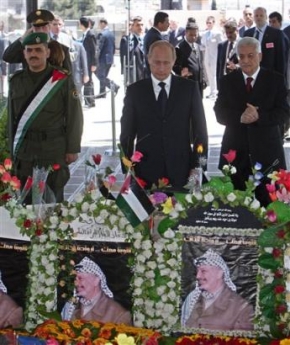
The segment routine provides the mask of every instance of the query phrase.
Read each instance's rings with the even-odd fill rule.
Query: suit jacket
[[[177,76],[172,76],[170,92],[164,119],[160,112],[153,88],[151,77],[137,82],[128,87],[124,101],[124,106],[121,121],[121,131],[120,142],[126,156],[131,157],[133,151],[135,137],[136,139],[136,150],[142,152],[144,156],[141,161],[136,167],[136,175],[150,183],[157,183],[158,179],[164,177],[168,177],[172,186],[177,188],[181,188],[186,184],[189,174],[191,168],[198,166],[198,155],[195,147],[199,144],[203,145],[205,157],[207,153],[208,140],[206,123],[202,101],[197,83]],[[195,148],[190,147],[192,142]]]
[[[205,31],[201,38],[201,45],[203,50],[205,50],[205,62],[207,62],[210,64],[217,59],[217,48],[218,44],[222,42],[224,40],[222,32],[214,30],[210,30],[212,31]]]
[[[237,330],[246,330],[248,331],[253,330],[253,325],[252,321],[254,316],[254,311],[253,306],[235,292],[231,290],[226,286],[214,302],[209,307],[204,310],[204,300],[202,296],[199,297],[189,318],[186,323],[186,327],[195,328],[200,328],[214,330],[226,330],[230,331]]]
[[[140,80],[144,78],[144,54],[143,49],[145,48],[141,48],[137,37],[136,36],[131,34],[129,38],[133,43],[133,47],[132,48],[129,52],[129,59],[131,68],[133,71],[133,60],[135,60],[136,75],[135,76],[136,81]],[[127,60],[128,62],[128,43],[131,44],[128,41],[128,36],[124,36],[121,38],[120,45],[120,54],[121,70],[121,74],[124,74],[124,69],[125,71],[129,71],[127,66],[125,70],[124,62],[124,60],[126,65],[128,65]],[[134,80],[130,77],[130,81]],[[140,39],[143,40],[143,38]],[[132,76],[133,78],[133,73]]]
[[[91,67],[93,66],[97,66],[98,63],[97,58],[97,46],[95,34],[90,30],[86,32],[85,37],[82,42],[83,45],[85,49],[87,57],[87,64],[89,72],[91,71]]]
[[[273,162],[278,158],[279,164],[275,166],[275,170],[281,168],[286,169],[282,136],[280,126],[284,124],[285,119],[289,118],[289,108],[286,100],[287,92],[284,81],[283,76],[275,72],[261,68],[251,92],[247,94],[244,78],[241,70],[236,70],[221,79],[219,93],[214,108],[217,120],[221,124],[225,126],[225,130],[222,141],[221,153],[219,165],[220,170],[227,163],[222,154],[227,152],[231,149],[237,151],[237,156],[234,163],[237,169],[237,173],[246,181],[251,173],[251,167],[257,162],[261,163],[263,171],[272,166]],[[246,102],[258,107],[259,119],[254,123],[248,125],[240,123],[240,118],[246,107]],[[251,162],[248,161],[250,156]]]
[[[2,329],[8,327],[20,327],[23,322],[23,312],[22,308],[15,303],[10,296],[7,295],[7,294],[0,291],[0,328]]]
[[[114,60],[115,46],[115,38],[112,32],[113,31],[110,31],[108,27],[106,27],[99,33],[97,37],[98,45],[98,60],[100,64],[103,64],[112,65]]]
[[[286,76],[286,67],[287,69],[285,50],[286,50],[285,45],[285,40],[283,36],[283,32],[281,30],[277,29],[267,26],[265,30],[261,44],[262,58],[260,65],[265,68],[278,72]],[[254,37],[255,32],[255,28],[252,28],[245,31],[244,37],[248,36],[249,37]]]
[[[72,72],[75,84],[77,85],[79,84],[83,84],[83,77],[89,75],[88,68],[86,51],[84,47],[81,43],[77,41],[73,41],[74,49],[72,63],[72,68],[73,68]]]
[[[203,91],[203,86],[206,81],[205,73],[203,66],[203,54],[200,49],[200,45],[196,44],[197,52],[193,52],[191,47],[186,40],[181,41],[175,49],[176,51],[176,60],[172,70],[178,75],[181,75],[181,70],[186,67],[193,75],[187,78],[189,79],[197,81],[201,92]]]
[[[227,59],[227,49],[229,42],[228,40],[225,41],[218,44],[217,63],[216,76],[218,89],[219,87],[219,81],[223,76],[225,73],[225,67]],[[230,51],[229,60],[236,64],[238,63],[238,60],[235,48],[234,47],[231,53]]]
[[[169,41],[174,47],[182,41],[184,37],[185,33],[185,29],[181,27],[178,27],[177,32],[176,34],[176,30],[171,30],[169,33]]]
[[[146,66],[145,77],[149,77],[150,75],[150,68],[148,62],[147,56],[149,51],[149,49],[152,43],[159,40],[163,40],[164,38],[162,35],[156,28],[152,27],[147,31],[147,32],[144,37],[144,50],[145,62]]]
[[[130,312],[123,307],[117,302],[114,299],[110,298],[103,293],[102,292],[101,296],[91,310],[88,311],[85,315],[81,316],[81,304],[78,304],[72,315],[71,319],[81,319],[89,321],[98,321],[102,322],[107,323],[107,322],[120,324],[120,323],[128,325],[132,325],[132,317]]]
[[[3,56],[3,60],[9,63],[22,63],[24,69],[27,65],[26,60],[25,60],[23,52],[23,48],[22,44],[19,39],[17,39],[8,46],[4,52]],[[63,68],[69,71],[72,71],[72,65],[69,52],[69,48],[61,43],[57,43],[60,44],[65,56],[65,58],[63,62]]]

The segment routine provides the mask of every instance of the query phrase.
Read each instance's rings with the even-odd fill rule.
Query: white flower
[[[63,217],[67,217],[69,213],[69,210],[67,208],[63,207],[61,209],[61,213]]]
[[[141,322],[141,324],[142,322],[141,327],[142,325],[145,320],[145,316],[142,314],[138,313],[136,316],[137,322]],[[135,319],[134,321],[134,326],[135,324]]]
[[[101,218],[106,219],[109,215],[108,211],[104,209],[103,208],[100,212],[100,214]]]
[[[142,234],[140,232],[136,231],[134,231],[133,234],[132,238],[133,237],[135,239],[140,239],[141,241],[142,237]]]
[[[134,271],[137,273],[144,273],[145,269],[145,266],[143,265],[138,264],[136,265],[135,266]]]
[[[164,312],[166,312],[170,314],[174,311],[174,306],[171,304],[168,303],[164,305]]]
[[[147,264],[148,267],[153,270],[157,267],[157,265],[155,261],[148,261]]]
[[[192,195],[190,194],[186,194],[185,199],[188,203],[192,204],[193,203],[192,199]]]
[[[177,261],[174,259],[172,258],[168,260],[167,263],[169,266],[174,267],[176,264],[177,266]]]
[[[56,231],[50,231],[49,234],[50,240],[55,241],[58,239],[58,235]]]
[[[143,305],[144,302],[142,298],[138,298],[134,299],[134,303],[136,307],[137,306]]]
[[[90,205],[88,202],[83,202],[85,203],[82,203],[81,207],[81,211],[84,213],[87,213],[89,209]]]
[[[83,200],[84,196],[81,194],[79,193],[74,197],[74,201],[77,203],[81,203]]]
[[[69,223],[65,222],[61,222],[59,225],[59,229],[63,231],[67,230],[69,226]]]
[[[39,242],[42,243],[46,242],[47,240],[47,235],[42,234],[42,235],[39,236]]]
[[[46,311],[52,311],[54,307],[55,304],[54,301],[46,301],[45,303]]]
[[[116,215],[112,214],[111,214],[109,218],[109,220],[110,224],[114,225],[116,223],[118,219],[118,217]]]
[[[160,274],[161,276],[165,276],[170,275],[171,277],[171,270],[169,268],[165,268],[165,269],[160,270]]]
[[[247,206],[249,206],[252,200],[250,197],[246,196],[244,201],[244,205]]]
[[[134,248],[139,249],[141,248],[141,239],[138,239],[134,241],[133,244]]]
[[[56,281],[57,280],[53,277],[51,277],[46,280],[46,285],[49,286],[53,287],[55,285]]]
[[[177,202],[174,207],[175,210],[179,212],[184,211],[184,207],[181,203]]]
[[[231,193],[227,195],[227,200],[231,202],[234,202],[232,201],[236,200],[236,196],[232,191]]]
[[[192,195],[197,199],[195,200],[201,201],[203,198],[203,196],[201,192],[199,191],[195,192],[194,191]]]
[[[97,209],[97,204],[95,203],[93,203],[89,205],[89,211],[92,212]]]
[[[141,288],[137,288],[135,289],[134,290],[134,296],[137,296],[142,295],[143,291]]]
[[[150,300],[146,300],[145,303],[146,308],[149,308],[147,309],[151,308],[150,309],[153,308],[154,302]]]
[[[78,212],[76,208],[74,206],[73,208],[69,210],[69,215],[70,215],[75,218],[78,216]]]
[[[204,197],[205,202],[211,203],[214,199],[214,197],[212,193],[210,192],[209,192],[205,194]]]
[[[254,210],[258,209],[260,206],[260,202],[256,199],[254,199],[250,205],[250,208]]]
[[[158,288],[157,286],[157,291],[158,295],[162,295],[165,291],[165,286],[159,286]],[[163,305],[163,302],[159,302],[162,303]]]
[[[100,191],[98,189],[94,189],[96,190],[93,190],[90,192],[92,200],[95,201],[99,199],[101,195]]]
[[[175,241],[167,245],[167,249],[172,252],[175,253],[178,248],[178,243],[179,242]]]
[[[152,255],[151,251],[149,250],[145,250],[143,253],[144,257],[147,259],[149,259]]]
[[[134,285],[137,287],[141,287],[141,286],[143,283],[143,279],[139,278],[138,278],[134,280]]]
[[[145,277],[148,279],[152,279],[156,276],[155,275],[154,271],[149,271],[145,272]]]
[[[48,255],[50,256],[48,257],[50,261],[56,261],[57,259],[57,255],[56,255],[52,253]]]
[[[174,290],[171,290],[170,292],[169,290],[168,297],[171,301],[175,301],[177,297],[177,296]]]
[[[173,281],[171,281],[167,283],[167,285],[170,289],[174,289],[176,287],[176,283]]]
[[[150,240],[145,240],[145,241],[143,240],[141,244],[141,248],[144,250],[147,250],[151,248],[152,246],[152,244]]]
[[[127,219],[125,217],[121,217],[120,219],[119,217],[119,225],[120,229],[124,229],[125,227],[128,223]]]
[[[171,229],[170,228],[168,229],[164,232],[164,237],[169,239],[170,237],[170,239],[175,237],[175,232]]]
[[[167,294],[163,294],[161,297],[161,299],[163,302],[167,302],[168,298],[168,295]]]
[[[232,176],[234,174],[238,171],[237,170],[235,166],[231,166],[230,172]]]

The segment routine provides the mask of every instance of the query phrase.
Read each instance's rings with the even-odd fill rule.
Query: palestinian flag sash
[[[44,107],[52,98],[55,94],[62,86],[67,78],[67,74],[59,70],[53,70],[52,76],[49,79],[38,92],[31,101],[20,117],[14,138],[13,147],[13,153],[15,157],[19,149],[28,130],[32,123],[39,114]]]
[[[117,205],[134,228],[145,220],[148,219],[151,214],[155,209],[144,189],[140,186],[134,177],[129,173],[126,178],[118,196],[117,195],[116,203]]]

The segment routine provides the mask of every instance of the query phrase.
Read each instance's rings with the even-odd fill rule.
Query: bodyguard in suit
[[[109,29],[107,20],[105,18],[101,18],[99,22],[99,26],[101,30],[97,37],[98,47],[98,66],[97,70],[96,75],[100,82],[100,92],[97,98],[106,98],[106,87],[110,89],[112,86],[117,94],[119,86],[117,85],[108,78],[109,71],[114,61],[115,45],[115,38],[111,30]]]
[[[265,8],[261,7],[257,7],[254,11],[254,19],[256,27],[248,30],[244,32],[244,37],[254,37],[258,39],[261,45],[262,58],[260,66],[268,69],[279,72],[285,76],[286,74],[285,47],[284,37],[282,31],[271,27],[267,23],[267,13]]]
[[[156,41],[150,47],[148,58],[151,70],[151,78],[144,79],[129,86],[126,93],[121,121],[121,133],[120,140],[122,148],[126,156],[130,157],[135,149],[142,152],[144,156],[135,168],[137,176],[147,181],[149,187],[163,177],[167,177],[174,188],[179,189],[185,185],[192,169],[199,166],[199,156],[197,152],[197,144],[203,144],[205,158],[207,154],[208,138],[204,110],[197,82],[172,75],[171,71],[176,58],[174,47],[168,41]]]
[[[175,47],[178,44],[184,39],[185,33],[185,29],[182,27],[180,27],[178,21],[174,20],[170,20],[170,29],[168,37],[169,42]]]
[[[126,75],[126,79],[129,84],[136,81],[140,80],[144,78],[144,52],[143,21],[141,16],[137,16],[132,18],[132,22],[130,28],[130,34],[122,37],[120,44],[121,75],[122,74]],[[128,54],[129,56],[129,62],[130,66],[128,66]],[[133,71],[135,71],[135,75],[133,75]],[[130,73],[128,74],[128,68]]]
[[[149,29],[145,35],[144,40],[144,51],[146,66],[145,76],[148,77],[150,76],[150,69],[147,56],[149,52],[149,49],[152,43],[159,40],[163,40],[162,32],[166,32],[168,30],[169,26],[169,17],[167,13],[163,12],[160,11],[155,14],[154,19],[153,26]]]
[[[256,162],[262,163],[262,171],[276,170],[280,168],[286,169],[282,135],[280,127],[289,116],[289,109],[286,99],[287,93],[283,76],[275,71],[267,70],[260,66],[261,56],[260,42],[251,37],[244,37],[237,44],[237,52],[241,69],[236,70],[220,79],[220,90],[214,108],[218,123],[224,125],[225,129],[223,137],[219,165],[220,170],[227,162],[222,155],[231,150],[236,150],[237,154],[234,164],[238,172],[231,177],[236,189],[245,189],[245,183],[252,174],[252,168]],[[260,201],[266,203],[264,186],[262,183],[259,192]]]
[[[227,40],[218,44],[217,63],[217,70],[216,74],[217,80],[217,86],[219,90],[219,81],[222,77],[222,76],[231,72],[237,68],[238,60],[236,52],[236,46],[238,38],[238,25],[236,21],[230,20],[225,23],[224,28],[225,33],[227,38]]]
[[[203,95],[203,90],[206,86],[206,80],[205,73],[203,65],[203,54],[201,51],[199,44],[197,44],[197,40],[199,36],[199,30],[197,25],[193,23],[189,23],[186,27],[184,40],[177,45],[176,50],[176,60],[173,69],[176,74],[189,79],[194,80],[198,83],[201,96]]]
[[[245,25],[240,28],[239,31],[239,36],[242,37],[244,36],[244,32],[249,29],[255,26],[254,24],[253,17],[253,9],[248,5],[244,7],[243,14],[243,18]]]
[[[91,107],[95,107],[94,85],[92,77],[92,73],[96,70],[97,66],[96,43],[96,38],[94,34],[89,27],[89,20],[85,17],[80,17],[80,27],[83,32],[82,41],[83,46],[85,49],[87,57],[87,64],[89,76],[89,81],[84,84],[84,93],[85,105],[90,108]]]

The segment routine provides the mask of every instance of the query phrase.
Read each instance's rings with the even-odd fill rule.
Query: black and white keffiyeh
[[[2,280],[1,274],[1,270],[0,272],[0,291],[1,291],[7,294],[7,289]]]
[[[236,291],[236,286],[232,281],[230,277],[230,273],[227,265],[223,259],[219,254],[215,252],[211,249],[209,249],[200,257],[194,260],[194,264],[198,267],[198,266],[205,265],[217,267],[221,268],[223,272],[223,278],[225,283],[232,291]],[[190,316],[197,301],[201,295],[206,299],[212,298],[213,294],[206,291],[202,291],[199,286],[196,280],[196,287],[186,298],[182,306],[181,319],[181,323],[183,327]]]

